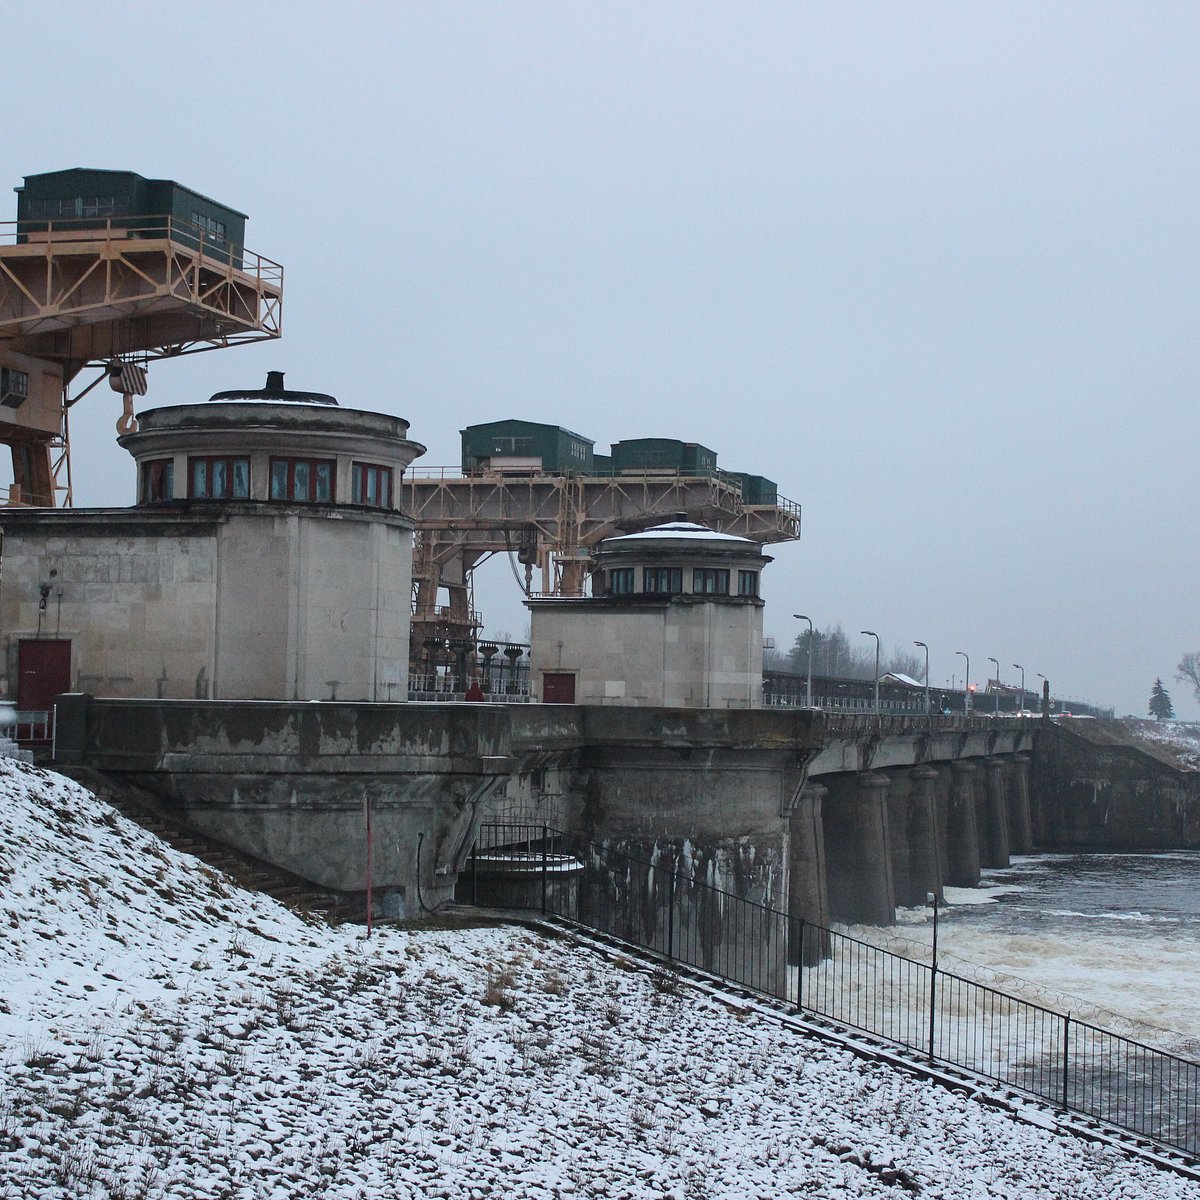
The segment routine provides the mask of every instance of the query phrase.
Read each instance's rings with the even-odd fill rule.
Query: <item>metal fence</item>
[[[931,962],[919,961],[716,888],[689,873],[687,862],[668,851],[656,861],[636,858],[585,838],[538,825],[484,824],[460,885],[460,900],[529,908],[577,922],[795,1006],[799,1010],[908,1048],[935,1063],[952,1064],[1072,1112],[1083,1113],[1192,1156],[1200,1156],[1200,1064],[938,968],[935,940]]]

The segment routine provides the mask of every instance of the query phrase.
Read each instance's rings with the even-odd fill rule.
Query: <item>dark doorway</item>
[[[549,704],[575,704],[575,677],[574,673],[554,672],[543,673],[542,702]]]
[[[17,708],[22,711],[50,711],[56,696],[70,690],[71,640],[39,639],[19,641],[18,649]]]

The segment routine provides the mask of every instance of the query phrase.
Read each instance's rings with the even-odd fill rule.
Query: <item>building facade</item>
[[[139,414],[139,429],[118,439],[136,462],[138,502],[130,509],[2,509],[3,571],[0,580],[0,636],[8,694],[22,710],[43,708],[59,692],[75,690],[116,697],[398,701],[406,699],[413,525],[395,506],[402,472],[425,448],[407,438],[408,423],[398,417],[342,408],[328,395],[286,391],[277,372],[264,390],[220,393],[206,403],[155,409]]]
[[[531,677],[536,698],[543,702],[688,708],[756,708],[762,704],[762,611],[759,576],[769,559],[759,543],[692,523],[683,518],[641,532],[607,539],[596,548],[592,597],[531,600]]]

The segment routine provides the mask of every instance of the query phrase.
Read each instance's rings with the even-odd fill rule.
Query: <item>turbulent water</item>
[[[1010,868],[986,872],[981,889],[949,889],[939,928],[939,964],[952,971],[957,957],[996,973],[1029,981],[1035,988],[1002,986],[1080,1014],[1090,1006],[1200,1040],[1200,851],[1156,854],[1035,855],[1015,858]],[[909,913],[911,923],[895,933],[930,941],[931,912]]]

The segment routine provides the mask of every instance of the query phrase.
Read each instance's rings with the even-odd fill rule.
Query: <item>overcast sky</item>
[[[1197,441],[1199,6],[1193,3],[325,4],[279,4],[119,4],[23,4],[5,16],[6,188],[32,173],[86,165],[172,178],[250,214],[247,245],[286,265],[284,339],[153,366],[147,405],[187,402],[285,370],[289,386],[334,392],[343,404],[405,416],[429,466],[457,463],[462,426],[511,416],[564,425],[597,441],[669,436],[712,446],[724,467],[768,476],[805,511],[803,540],[776,548],[764,580],[767,631],[786,647],[797,632],[792,612],[879,632],[886,648],[929,642],[933,683],[960,680],[963,649],[977,681],[997,657],[1005,682],[1045,673],[1056,691],[1143,715],[1155,676],[1162,675],[1183,717],[1200,711],[1173,671],[1183,652],[1198,650]],[[121,401],[105,388],[73,410],[75,493],[81,505],[132,502],[132,464],[112,440]],[[498,563],[476,597],[493,630],[525,626],[511,573]]]

